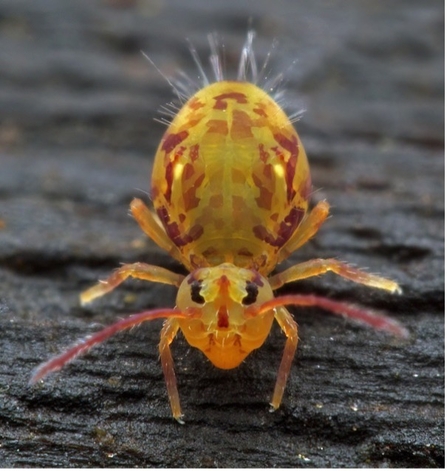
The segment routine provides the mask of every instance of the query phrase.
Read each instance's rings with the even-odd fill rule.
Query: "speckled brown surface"
[[[3,0],[0,9],[0,466],[193,467],[343,467],[444,467],[444,148],[443,3],[439,1],[244,1],[118,0],[62,2],[55,0]],[[158,107],[171,99],[169,87],[139,53],[143,49],[167,75],[179,68],[195,74],[184,38],[190,37],[203,57],[207,57],[207,32],[218,31],[225,39],[228,69],[235,69],[250,15],[258,36],[255,49],[261,61],[275,36],[281,43],[271,67],[284,71],[295,57],[299,61],[288,73],[288,87],[307,110],[297,127],[310,159],[316,200],[325,198],[333,205],[332,216],[316,237],[283,265],[315,257],[337,257],[398,280],[405,292],[399,297],[356,286],[330,275],[292,285],[286,291],[321,294],[386,310],[412,330],[412,339],[407,343],[346,323],[317,310],[293,310],[300,327],[301,340],[282,408],[273,415],[267,411],[285,339],[276,327],[265,345],[234,371],[215,370],[199,352],[192,349],[180,338],[173,346],[186,425],[181,427],[171,418],[157,350],[160,321],[118,336],[34,388],[26,386],[32,369],[65,346],[121,316],[150,307],[174,305],[174,288],[133,281],[86,308],[79,307],[77,294],[124,261],[145,261],[182,271],[177,264],[145,238],[127,212],[132,196],[146,197],[153,153],[165,128],[153,120]]]

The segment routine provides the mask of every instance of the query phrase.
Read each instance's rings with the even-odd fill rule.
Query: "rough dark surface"
[[[2,0],[0,4],[0,466],[191,467],[444,467],[444,268],[443,1],[242,1],[110,1]],[[173,306],[174,288],[133,281],[86,308],[79,307],[77,294],[124,261],[145,261],[182,271],[178,265],[146,239],[127,212],[132,196],[146,197],[152,158],[164,127],[153,120],[159,106],[172,99],[169,86],[140,54],[143,49],[166,75],[179,68],[196,74],[184,38],[190,36],[203,58],[208,54],[206,34],[216,29],[225,39],[228,70],[235,70],[250,16],[259,36],[255,48],[261,62],[275,36],[281,45],[271,64],[278,71],[287,69],[294,58],[299,61],[288,73],[288,89],[299,96],[307,111],[297,126],[310,158],[316,200],[328,198],[333,214],[315,238],[283,265],[316,257],[337,257],[398,280],[405,294],[396,296],[357,286],[330,275],[292,285],[287,292],[316,293],[388,311],[410,329],[413,338],[405,342],[347,323],[314,309],[294,309],[302,338],[281,409],[270,415],[268,406],[285,340],[276,326],[263,348],[254,353],[237,370],[219,371],[180,338],[173,347],[186,426],[180,426],[171,418],[157,350],[160,321],[119,335],[34,388],[26,385],[34,367],[69,344],[124,315],[150,307]]]

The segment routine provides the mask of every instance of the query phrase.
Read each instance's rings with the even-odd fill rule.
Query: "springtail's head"
[[[179,289],[177,297],[177,308],[184,312],[193,307],[201,311],[201,319],[211,330],[225,330],[233,326],[241,325],[252,315],[248,314],[267,301],[273,299],[273,292],[267,279],[254,270],[236,267],[236,266],[227,262],[216,267],[199,268],[186,277]]]

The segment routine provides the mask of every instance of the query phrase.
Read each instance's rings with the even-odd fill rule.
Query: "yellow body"
[[[167,234],[182,254],[182,262],[190,269],[206,266],[214,267],[222,263],[232,263],[236,266],[254,268],[265,276],[277,265],[277,253],[297,229],[307,210],[311,185],[308,161],[298,135],[284,112],[267,93],[251,83],[230,81],[215,82],[200,90],[181,108],[163,137],[156,154],[152,177],[152,197],[154,206]]]
[[[123,319],[84,340],[40,366],[32,378],[34,382],[59,369],[85,351],[120,331],[153,319],[165,318],[159,349],[173,416],[180,422],[182,416],[170,346],[180,328],[189,343],[200,350],[219,368],[227,369],[237,367],[249,353],[263,344],[275,319],[286,336],[286,342],[271,402],[273,410],[280,405],[298,342],[298,327],[285,305],[318,306],[337,314],[346,316],[401,336],[407,336],[408,332],[396,322],[372,312],[313,295],[291,295],[274,298],[272,291],[287,283],[332,271],[349,280],[398,293],[400,287],[393,281],[358,270],[334,259],[315,259],[292,266],[282,272],[269,276],[276,265],[309,240],[317,231],[328,215],[330,206],[322,200],[307,214],[311,182],[306,154],[297,133],[281,107],[263,90],[245,80],[245,68],[250,68],[256,80],[255,58],[251,44],[255,33],[249,32],[242,54],[237,81],[224,81],[216,52],[211,57],[217,82],[202,88],[183,105],[165,133],[156,154],[152,178],[152,199],[158,219],[140,199],[131,202],[131,212],[145,233],[187,268],[190,274],[186,277],[157,266],[138,262],[121,266],[108,279],[81,293],[81,302],[86,303],[112,290],[129,277],[174,285],[179,288],[176,307],[150,310]]]

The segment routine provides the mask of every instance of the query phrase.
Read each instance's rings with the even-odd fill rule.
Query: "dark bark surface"
[[[2,0],[0,10],[0,466],[193,467],[336,467],[442,467],[444,463],[444,267],[443,2],[439,1],[224,1],[115,1]],[[235,70],[250,16],[259,36],[254,46],[261,62],[275,36],[281,41],[271,65],[275,71],[286,70],[294,58],[298,63],[288,70],[288,89],[297,94],[307,111],[297,127],[309,157],[315,190],[314,201],[325,198],[332,204],[332,215],[314,239],[282,265],[318,257],[336,257],[397,280],[405,290],[401,297],[362,287],[330,275],[294,284],[281,292],[316,293],[386,311],[409,328],[413,336],[406,342],[339,320],[316,309],[294,309],[301,340],[281,409],[272,415],[267,410],[285,340],[276,326],[265,344],[235,370],[219,371],[179,336],[173,349],[186,425],[182,427],[171,418],[157,347],[161,321],[118,335],[34,388],[26,385],[34,367],[73,342],[127,314],[153,307],[173,306],[176,292],[172,287],[133,281],[84,309],[79,306],[77,294],[123,262],[145,261],[179,271],[184,270],[147,239],[127,213],[132,197],[146,197],[152,158],[165,128],[153,120],[159,107],[172,99],[170,87],[140,54],[143,49],[168,76],[180,67],[194,77],[196,72],[183,38],[190,37],[203,58],[208,57],[207,32],[218,31],[225,39],[228,70]]]

